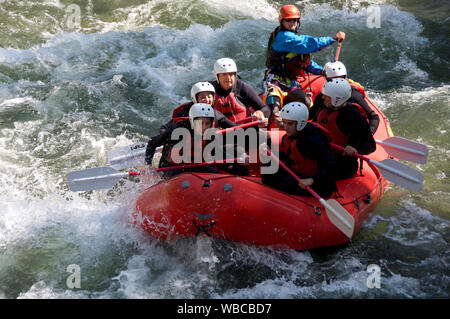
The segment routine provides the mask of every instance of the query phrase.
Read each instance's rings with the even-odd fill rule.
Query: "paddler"
[[[159,163],[159,167],[165,167],[183,164],[189,164],[194,163],[195,151],[202,155],[201,161],[210,161],[212,158],[203,158],[203,148],[212,140],[207,140],[203,138],[204,134],[208,128],[212,128],[215,118],[215,112],[211,105],[203,103],[194,103],[189,109],[189,118],[178,121],[169,127],[160,134],[151,138],[148,143],[145,156],[145,163],[150,166],[157,147],[163,145],[162,155]],[[190,168],[169,170],[164,172],[164,177],[168,178],[186,171],[191,171],[217,173],[217,168],[213,165],[209,165]],[[172,139],[172,132],[179,128],[186,129],[188,134],[179,136],[179,138]],[[190,156],[186,156],[188,161],[181,161],[183,148],[177,148],[183,143],[190,152]],[[182,141],[183,137],[187,140]]]
[[[196,103],[205,103],[213,106],[215,99],[215,88],[211,83],[207,82],[196,82],[191,88],[191,101],[184,103],[173,110],[171,119],[165,124],[161,126],[160,130],[160,134],[167,130],[172,130],[176,123],[182,120],[187,119],[189,115],[189,111],[192,105]],[[227,128],[232,127],[237,125],[230,120],[221,113],[215,109],[215,127]]]
[[[360,112],[366,118],[369,123],[370,129],[372,134],[375,134],[379,124],[379,116],[375,112],[368,104],[365,99],[366,94],[363,86],[347,77],[347,71],[345,65],[339,61],[334,62],[329,62],[324,65],[324,73],[327,80],[338,78],[344,78],[350,83],[351,89],[351,96],[348,100],[348,102],[355,104]],[[323,96],[320,92],[315,99],[313,107],[310,110],[310,119],[315,120],[321,109],[325,108],[323,101]]]
[[[300,25],[300,10],[294,5],[288,4],[282,6],[279,13],[279,21],[280,25],[271,33],[268,43],[266,61],[267,68],[263,82],[263,88],[264,94],[267,94],[267,103],[272,109],[275,114],[281,108],[283,98],[294,90],[298,90],[296,101],[302,102],[310,108],[312,104],[311,98],[306,96],[299,82],[299,78],[309,74],[322,74],[322,67],[311,59],[311,54],[319,51],[337,41],[343,41],[345,38],[345,33],[340,31],[333,37],[328,36],[318,37],[298,34],[298,29]]]
[[[214,141],[214,134],[206,135],[207,130],[214,127],[215,117],[215,111],[210,104],[202,103],[194,103],[189,109],[189,118],[175,122],[160,134],[151,138],[147,145],[145,157],[146,165],[152,165],[153,157],[158,146],[163,146],[161,157],[158,166],[165,167],[207,162],[223,158],[215,158],[219,154],[214,154],[215,148],[211,147],[211,152],[205,152],[206,146]],[[243,175],[250,175],[247,166],[248,160],[244,151],[238,152],[237,145],[219,145],[218,147],[223,147],[223,153],[226,158],[231,158],[226,155],[232,153],[243,157],[247,162],[243,162],[238,164],[230,164],[222,168],[230,174]],[[217,169],[214,164],[188,168],[168,170],[164,172],[164,178],[168,178],[183,172],[200,172],[217,173]],[[184,129],[184,131],[178,131],[184,134],[174,134],[176,129]],[[185,151],[190,152],[188,155],[182,153]],[[177,136],[174,139],[173,135]]]
[[[375,141],[371,132],[368,122],[360,112],[357,106],[347,101],[351,96],[351,87],[349,83],[346,79],[338,78],[329,80],[324,84],[321,92],[323,96],[323,102],[326,108],[322,109],[317,116],[317,122],[330,132],[333,143],[338,145],[344,147],[344,152],[336,151],[334,152],[337,165],[336,168],[336,178],[341,179],[353,177],[358,170],[358,163],[357,158],[351,155],[356,153],[366,155],[375,151],[376,147]]]
[[[251,115],[256,120],[263,120],[262,126],[267,126],[271,114],[271,110],[259,97],[256,91],[248,84],[237,78],[237,67],[235,61],[229,58],[221,58],[216,61],[214,65],[214,72],[217,79],[211,82],[215,89],[215,101],[214,108],[220,112],[233,122],[241,121]]]
[[[283,122],[283,127],[286,132],[281,141],[279,158],[287,164],[289,168],[295,172],[300,178],[300,183],[295,179],[281,167],[275,174],[262,174],[262,182],[284,192],[297,195],[311,195],[306,189],[308,185],[321,196],[326,198],[331,196],[337,188],[334,181],[335,169],[335,161],[325,132],[320,127],[308,122],[308,109],[305,104],[298,102],[292,102],[285,105],[280,112],[280,116]]]

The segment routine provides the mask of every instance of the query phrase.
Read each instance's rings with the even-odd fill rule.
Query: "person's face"
[[[222,88],[222,89],[227,90],[231,89],[235,81],[236,77],[236,73],[234,72],[230,72],[228,73],[219,73],[218,75],[218,79],[219,83]]]
[[[197,103],[203,103],[208,104],[212,106],[214,101],[214,94],[211,92],[199,92],[197,96]]]
[[[211,118],[207,117],[199,117],[194,119],[194,133],[199,135],[203,135],[208,128],[211,128],[212,124]]]
[[[295,31],[296,30],[299,23],[299,19],[295,19],[296,18],[292,19],[282,19],[282,23],[283,27],[291,31]]]
[[[323,101],[324,105],[328,108],[334,108],[334,107],[331,103],[331,97],[326,95],[323,95]]]
[[[283,119],[285,131],[286,131],[286,135],[290,136],[294,136],[297,132],[297,121],[290,120],[284,119]]]

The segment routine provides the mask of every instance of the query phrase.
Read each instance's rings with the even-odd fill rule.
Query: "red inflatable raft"
[[[347,243],[351,240],[330,222],[321,204],[312,197],[290,195],[264,185],[258,177],[242,177],[223,174],[195,173],[183,173],[169,180],[163,181],[146,189],[137,200],[134,216],[135,222],[143,227],[154,238],[167,240],[188,236],[196,236],[203,233],[216,238],[252,244],[291,248],[301,250]],[[335,199],[354,217],[355,227],[352,238],[361,230],[363,223],[378,203],[388,184],[376,167],[365,162],[362,176],[358,176],[337,182],[339,193],[344,197]],[[370,106],[376,111],[380,118],[380,124],[374,137],[381,141],[392,135],[388,121],[378,108],[367,99]],[[302,84],[306,90],[312,89],[314,97],[319,93],[324,82],[323,76],[312,76]],[[375,152],[368,157],[379,162],[390,157],[379,145]]]

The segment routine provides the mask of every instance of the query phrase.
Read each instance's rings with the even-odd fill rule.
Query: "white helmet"
[[[335,107],[342,105],[345,102],[351,97],[351,87],[349,83],[346,79],[340,78],[336,78],[328,81],[324,84],[321,91],[323,95],[328,95],[331,99],[331,104]]]
[[[221,58],[216,61],[214,65],[214,72],[217,78],[217,74],[224,73],[237,72],[237,68],[236,64],[232,59],[228,58]]]
[[[214,109],[208,104],[202,103],[196,103],[191,106],[191,107],[189,111],[189,118],[192,130],[193,128],[194,130],[194,120],[199,117],[207,117],[212,118],[212,121],[214,121],[215,115]]]
[[[331,78],[333,78],[341,76],[347,76],[347,73],[345,65],[341,62],[339,61],[335,61],[337,62],[327,62],[324,67],[325,76],[330,79]]]
[[[280,113],[280,117],[283,119],[291,120],[293,121],[297,121],[297,131],[301,131],[306,125],[308,120],[309,114],[309,113],[308,109],[306,105],[300,102],[292,102],[283,106]]]
[[[214,97],[215,91],[214,87],[211,83],[207,82],[198,82],[194,84],[191,89],[191,98],[193,102],[194,103],[198,103],[197,98],[197,94],[203,92],[212,92]]]

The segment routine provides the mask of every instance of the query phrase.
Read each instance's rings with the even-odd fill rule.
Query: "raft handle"
[[[314,211],[316,215],[317,216],[321,216],[321,213],[320,208],[319,208],[316,206],[314,206]]]
[[[366,194],[366,198],[361,199],[367,204],[370,204],[371,202],[371,194],[369,193],[370,194]]]
[[[212,180],[210,179],[205,179],[207,180],[203,180],[202,187],[210,187],[212,183]]]

